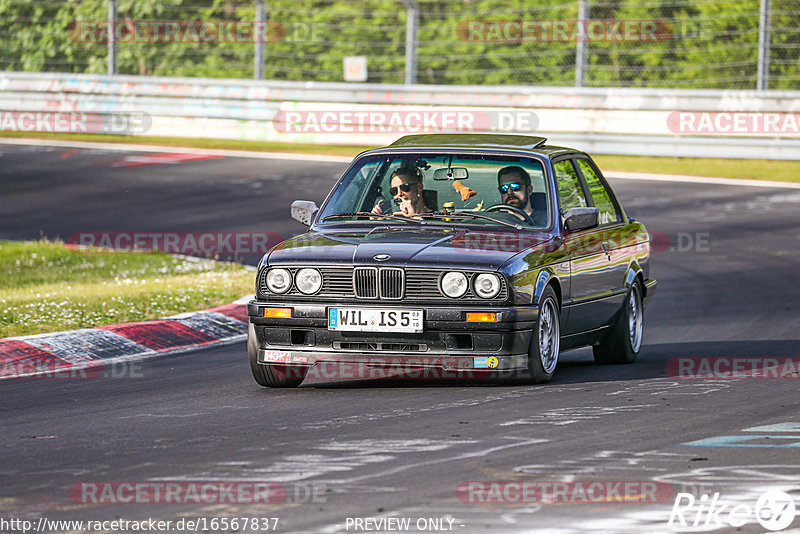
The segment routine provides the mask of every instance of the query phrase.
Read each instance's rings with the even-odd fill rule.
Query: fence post
[[[405,61],[405,84],[415,84],[417,75],[416,60],[416,56],[417,38],[416,38],[418,19],[418,12],[414,0],[403,0],[407,10]]]
[[[108,71],[108,75],[115,75],[117,72],[117,58],[116,35],[116,25],[117,11],[116,0],[108,0],[108,49],[107,53]]]
[[[769,35],[770,23],[770,0],[760,0],[759,37],[757,75],[757,91],[768,90],[769,60],[770,34]]]
[[[588,19],[589,15],[589,0],[578,0],[578,16],[577,25],[583,25],[583,32],[580,31],[580,28],[576,28],[576,33],[577,37],[576,41],[575,78],[575,87],[583,87],[585,84],[585,76],[587,56],[587,43],[585,38],[587,27],[585,23]]]
[[[265,43],[268,33],[266,9],[265,0],[256,0],[256,19],[254,27],[263,27],[263,33],[258,31],[258,36],[254,34],[255,38],[254,65],[254,79],[259,80],[264,79],[265,57]]]

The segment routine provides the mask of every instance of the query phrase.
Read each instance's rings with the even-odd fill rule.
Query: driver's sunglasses
[[[403,183],[399,185],[399,190],[403,191],[404,192],[409,192],[411,188],[411,184],[409,183]],[[398,194],[398,187],[391,187],[389,191],[392,196],[394,196]]]
[[[523,184],[516,182],[511,182],[509,183],[505,183],[498,187],[499,191],[504,194],[510,191],[514,192],[522,189]]]

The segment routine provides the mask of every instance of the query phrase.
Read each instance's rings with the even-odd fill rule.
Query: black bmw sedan
[[[597,166],[585,152],[545,144],[544,138],[512,135],[428,134],[403,137],[390,146],[357,155],[319,208],[311,201],[295,201],[290,209],[293,217],[308,226],[307,232],[276,245],[260,260],[255,297],[248,305],[249,322],[248,351],[252,375],[261,386],[297,387],[313,368],[326,365],[389,368],[405,373],[435,370],[435,377],[515,377],[542,384],[553,377],[561,351],[591,345],[597,363],[629,363],[635,360],[642,344],[643,312],[657,285],[649,274],[650,240],[644,225],[628,217]]]

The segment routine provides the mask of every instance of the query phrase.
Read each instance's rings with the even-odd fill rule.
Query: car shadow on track
[[[800,378],[800,375],[791,373],[792,369],[800,370],[800,358],[797,348],[800,344],[800,340],[719,341],[652,344],[644,346],[636,362],[625,365],[597,365],[592,361],[590,351],[586,350],[584,358],[569,358],[570,353],[563,354],[555,378],[561,383],[638,380],[661,378],[688,380],[744,378]]]

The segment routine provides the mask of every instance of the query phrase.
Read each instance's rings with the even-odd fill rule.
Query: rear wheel
[[[533,383],[545,383],[550,381],[554,373],[558,361],[560,345],[560,312],[558,302],[552,287],[547,286],[540,297],[539,312],[536,325],[531,340],[528,357],[528,369]]]
[[[283,388],[296,387],[300,385],[304,379],[308,371],[307,367],[290,366],[278,364],[261,364],[257,362],[258,348],[258,344],[256,339],[254,326],[250,324],[248,330],[248,341],[247,345],[249,361],[252,374],[256,382],[260,385],[266,387]]]
[[[613,328],[599,344],[593,347],[594,358],[597,363],[606,364],[620,364],[631,363],[635,361],[641,348],[643,333],[643,313],[641,284],[637,278],[630,288],[622,309]]]

